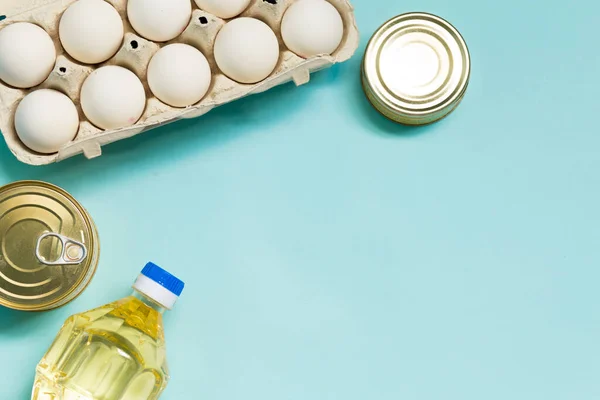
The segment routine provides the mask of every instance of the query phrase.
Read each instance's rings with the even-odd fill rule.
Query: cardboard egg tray
[[[135,32],[127,20],[126,10],[127,0],[105,0],[117,9],[124,21],[125,33],[123,45],[114,57],[105,63],[93,66],[81,64],[70,57],[61,46],[58,33],[58,27],[62,14],[75,0],[9,0],[0,5],[0,15],[7,17],[0,22],[0,29],[12,23],[21,22],[35,23],[45,29],[53,39],[57,50],[56,65],[47,80],[37,87],[25,90],[17,89],[6,85],[0,81],[0,129],[10,150],[22,162],[33,165],[42,165],[60,161],[81,153],[90,159],[102,155],[101,146],[142,133],[147,130],[184,118],[193,118],[201,116],[215,107],[251,94],[259,93],[290,81],[298,85],[308,83],[311,73],[349,59],[357,49],[359,37],[352,7],[348,0],[327,0],[338,9],[344,21],[345,33],[340,47],[331,55],[324,55],[303,59],[286,49],[281,37],[280,24],[286,10],[295,0],[253,0],[250,7],[238,17],[252,17],[261,20],[271,27],[278,37],[281,52],[279,62],[275,70],[267,79],[256,84],[240,84],[230,79],[220,72],[213,58],[213,46],[217,34],[227,21],[196,8],[195,1],[191,0],[194,9],[190,24],[179,37],[166,43],[157,43],[146,40]],[[115,130],[103,130],[96,127],[87,120],[81,109],[79,101],[80,91],[84,81],[93,70],[106,65],[118,65],[130,69],[143,81],[146,90],[147,100],[145,112],[139,121],[133,126]],[[25,95],[39,88],[54,89],[63,92],[73,100],[79,111],[80,125],[77,136],[57,153],[47,155],[34,152],[23,145],[16,134],[14,126],[14,114],[19,103]],[[146,80],[147,67],[152,57],[160,48],[173,43],[186,43],[199,49],[208,59],[213,73],[211,88],[203,100],[197,104],[186,108],[174,108],[163,103],[152,95]]]

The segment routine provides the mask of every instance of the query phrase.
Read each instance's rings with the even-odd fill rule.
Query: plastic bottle
[[[112,303],[68,318],[49,350],[39,364],[32,393],[32,400],[157,400],[169,381],[162,317],[164,309],[171,309],[184,288],[183,282],[154,264],[148,263],[134,284],[132,295]]]

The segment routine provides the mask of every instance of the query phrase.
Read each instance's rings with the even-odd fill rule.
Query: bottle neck
[[[165,308],[161,305],[146,295],[134,289],[132,296],[139,300],[149,307],[153,309],[159,313],[162,314],[166,311],[166,308]]]

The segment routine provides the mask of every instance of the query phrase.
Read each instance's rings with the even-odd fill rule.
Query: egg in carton
[[[62,16],[69,7],[80,0],[11,0],[0,8],[0,31],[13,24],[25,22],[37,25],[48,33],[56,50],[56,60],[49,74],[42,83],[32,88],[20,89],[0,80],[0,128],[11,151],[20,161],[33,165],[43,165],[57,162],[81,153],[90,159],[102,155],[100,146],[134,136],[143,132],[183,118],[196,118],[219,106],[249,95],[263,92],[279,85],[292,81],[298,86],[309,82],[310,74],[349,59],[358,47],[359,37],[352,6],[348,0],[325,0],[337,10],[343,23],[343,36],[337,49],[330,54],[325,53],[301,57],[302,49],[295,48],[296,54],[285,45],[296,46],[292,40],[284,40],[282,36],[282,19],[293,4],[307,0],[230,0],[234,3],[243,3],[243,13],[228,19],[227,10],[219,10],[224,0],[189,0],[192,7],[191,19],[186,28],[173,39],[163,42],[148,40],[135,30],[128,15],[128,0],[102,0],[111,5],[119,14],[124,27],[123,38],[120,47],[110,59],[99,64],[86,64],[78,61],[65,51],[59,36],[59,28]],[[143,85],[145,97],[143,111],[135,124],[121,128],[101,129],[87,117],[81,104],[82,88],[87,79],[96,71],[107,66],[123,67],[137,76]],[[20,138],[15,127],[15,114],[25,96],[44,89],[51,89],[67,96],[75,104],[78,118],[75,137],[51,154],[38,153],[26,146]],[[186,107],[173,107],[156,97],[148,81],[148,67],[158,51],[174,44],[183,44],[192,46],[204,55],[211,73],[210,83],[202,100]],[[225,60],[218,63],[215,58],[215,42],[224,27],[237,20],[248,18],[261,21],[272,29],[278,44],[279,52],[276,64],[266,78],[254,83],[240,83],[244,77],[233,79],[225,71],[230,54],[220,57]],[[65,116],[59,120],[59,127],[71,120]],[[299,9],[295,23],[305,16]],[[235,35],[229,42],[235,43]],[[207,5],[201,9],[198,4]]]

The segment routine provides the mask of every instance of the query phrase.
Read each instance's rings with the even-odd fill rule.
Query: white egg
[[[344,32],[343,20],[335,7],[325,0],[299,0],[290,6],[284,15],[281,26],[282,36],[285,44],[291,51],[300,56],[306,58],[321,54],[332,54],[339,46],[342,40]]]
[[[58,91],[47,89],[41,89],[28,94],[18,105],[15,116],[15,128],[18,135],[23,144],[32,150],[43,154],[55,153],[66,144],[74,139],[79,129],[79,118],[77,110],[70,98]]]
[[[84,82],[81,93],[81,104],[85,115],[93,124],[103,129],[116,129],[130,126],[136,123],[144,112],[146,101],[145,91],[141,81],[134,73],[125,68],[117,66],[105,66],[94,71]]]
[[[192,9],[191,0],[129,0],[127,8],[128,17],[131,24],[137,33],[149,40],[160,42],[168,41],[180,35],[188,25],[191,19]]]
[[[83,63],[90,64],[102,63],[112,57],[119,49],[122,43],[124,35],[123,23],[119,14],[116,9],[104,0],[78,0],[66,10],[61,18],[59,26],[59,34],[62,45],[68,54],[75,59]]]
[[[153,56],[148,68],[148,81],[151,91],[157,98],[165,103],[175,107],[186,107],[199,102],[206,94],[211,84],[211,71],[210,66],[206,58],[200,51],[193,47],[185,44],[172,44],[161,49]]]
[[[214,55],[216,63],[223,73],[232,79],[241,83],[255,83],[265,79],[272,73],[279,59],[279,44],[275,34],[268,25],[254,18],[238,18],[227,23],[219,32],[216,38],[214,48]]]
[[[56,50],[53,42],[48,33],[39,26],[29,23],[15,23],[0,30],[0,79],[9,85],[19,88],[28,88],[39,85],[47,78],[55,65],[56,57]]]
[[[218,17],[226,19],[232,18],[242,13],[249,5],[251,0],[194,0],[199,8]]]

